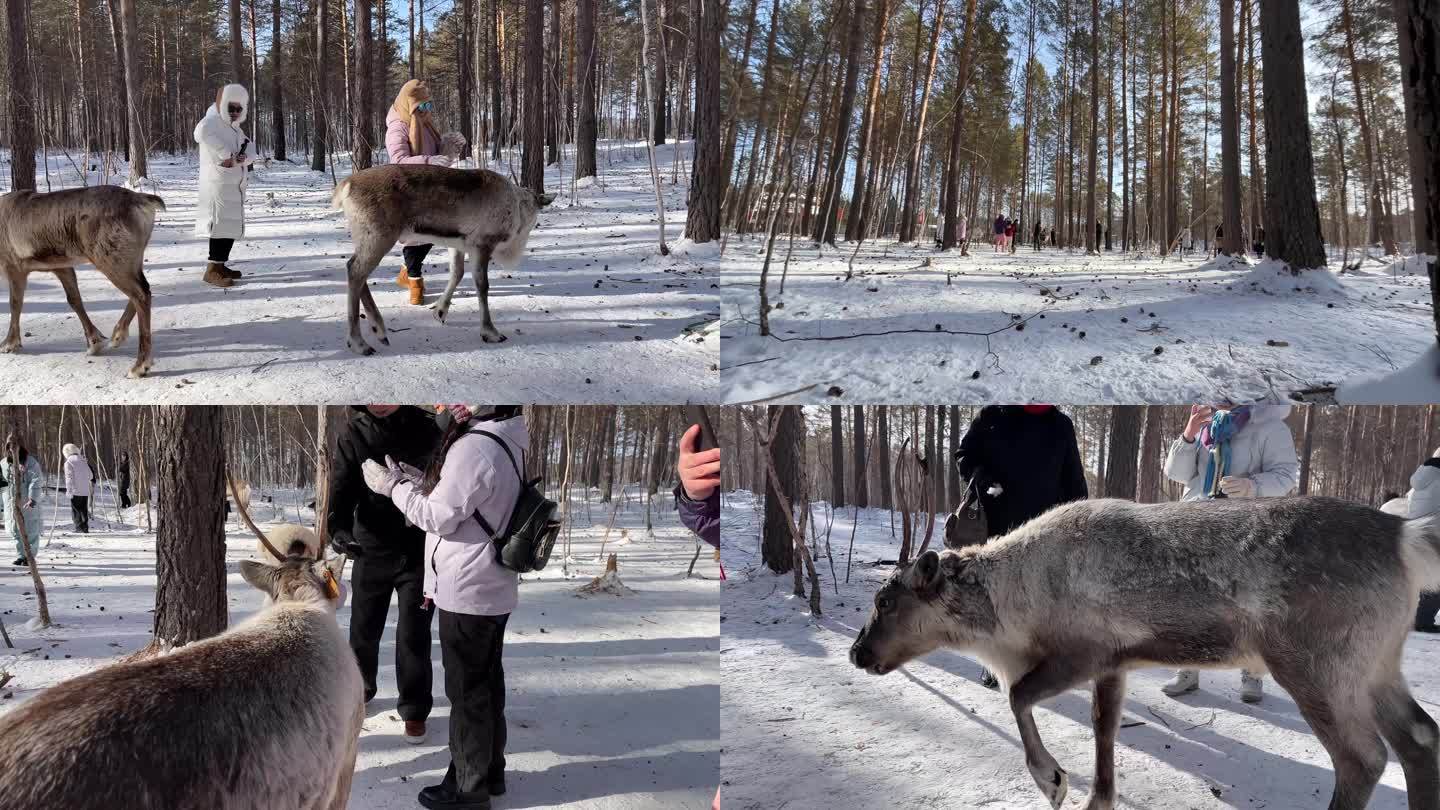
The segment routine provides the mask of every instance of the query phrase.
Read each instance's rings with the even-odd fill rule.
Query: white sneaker
[[[1263,679],[1252,675],[1248,672],[1242,670],[1241,685],[1241,698],[1243,702],[1252,704],[1261,702],[1263,696]]]
[[[1178,670],[1174,677],[1161,686],[1161,690],[1165,695],[1173,697],[1192,692],[1198,689],[1199,683],[1198,670]]]

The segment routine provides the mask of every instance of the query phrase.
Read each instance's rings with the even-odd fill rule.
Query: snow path
[[[831,536],[841,593],[835,595],[828,559],[818,558],[824,616],[813,620],[805,600],[791,596],[792,575],[774,576],[759,562],[759,499],[741,492],[728,494],[722,511],[725,567],[730,577],[722,586],[721,662],[725,685],[721,706],[725,803],[728,810],[829,807],[868,808],[1049,808],[1027,772],[1016,726],[1004,696],[980,686],[981,668],[972,658],[940,649],[882,678],[857,670],[847,661],[848,649],[869,614],[874,594],[891,569],[870,564],[882,556],[893,559],[899,543],[891,540],[888,510],[862,510],[850,585],[843,584],[853,509],[836,514]],[[1307,808],[1324,806],[1334,783],[1330,760],[1286,693],[1267,678],[1264,702],[1250,707],[1239,700],[1239,671],[1202,671],[1200,691],[1174,701],[1157,689],[1172,672],[1152,669],[1130,673],[1116,752],[1119,808]],[[1090,796],[1094,759],[1089,688],[1043,702],[1034,713],[1043,741],[1071,777],[1067,808],[1081,808]],[[1436,716],[1440,695],[1440,636],[1411,634],[1404,668],[1417,698]],[[1369,806],[1373,810],[1404,810],[1406,801],[1402,770],[1393,756]],[[814,506],[823,542],[824,504]]]
[[[438,323],[429,307],[412,307],[395,279],[401,263],[398,245],[369,279],[392,342],[367,359],[346,350],[344,267],[351,244],[342,214],[329,210],[331,179],[299,165],[256,169],[247,196],[247,238],[236,243],[231,264],[246,276],[226,291],[202,283],[206,242],[192,235],[196,188],[194,157],[153,156],[152,189],[167,201],[146,256],[146,273],[154,294],[155,369],[144,381],[125,377],[138,348],[135,327],[127,343],[98,357],[87,357],[79,325],[52,274],[32,274],[21,321],[24,346],[20,354],[0,356],[0,400],[33,404],[100,401],[115,403],[256,403],[388,401],[438,401],[461,390],[482,391],[494,401],[589,403],[676,402],[716,398],[718,336],[690,336],[685,328],[717,317],[715,262],[659,253],[655,202],[643,146],[607,142],[598,150],[602,184],[582,187],[573,205],[570,197],[573,156],[547,171],[546,190],[562,195],[541,214],[519,272],[492,271],[490,297],[495,324],[510,340],[486,345],[480,340],[478,303],[470,273],[458,289],[447,325]],[[124,306],[124,298],[88,265],[77,274],[88,312],[107,337]],[[658,148],[667,208],[667,235],[673,243],[683,234],[688,167],[670,184],[674,144]],[[435,249],[427,260],[427,305],[436,302],[448,276],[448,249]],[[68,163],[51,158],[55,187],[80,185]],[[692,144],[678,146],[687,158]]]
[[[996,255],[990,245],[975,245],[969,258],[889,241],[864,244],[855,262],[855,278],[843,281],[853,244],[816,252],[807,239],[798,237],[783,296],[778,293],[786,242],[778,239],[769,282],[772,338],[758,336],[758,285],[764,241],[732,238],[724,257],[722,369],[726,402],[747,402],[806,388],[786,401],[880,403],[899,401],[985,402],[1163,403],[1249,399],[1319,387],[1405,366],[1434,343],[1428,281],[1415,264],[1385,267],[1376,262],[1298,293],[1288,278],[1252,287],[1248,273],[1261,277],[1273,264],[1218,266],[1199,256],[1163,261],[1113,253],[1098,257],[1049,249]],[[915,333],[836,340],[806,340],[899,329],[916,329]],[[999,332],[987,338],[936,331]],[[1005,328],[1024,318],[1023,331]]]
[[[633,487],[606,550],[619,553],[619,576],[636,593],[623,597],[602,595],[579,599],[573,591],[604,570],[596,555],[610,512],[596,497],[588,507],[575,501],[572,576],[562,576],[560,546],[546,571],[524,577],[518,608],[507,627],[505,661],[508,695],[508,794],[495,802],[496,809],[562,807],[614,810],[707,809],[719,779],[718,568],[706,552],[695,568],[706,579],[681,579],[695,547],[665,495],[655,503],[655,539],[644,539],[644,508]],[[61,506],[40,559],[53,617],[62,626],[36,634],[22,625],[33,609],[28,571],[7,565],[0,572],[0,610],[17,649],[0,649],[0,668],[15,677],[0,693],[0,714],[49,686],[102,666],[147,644],[150,636],[155,583],[154,534],[143,531],[143,507],[128,513],[134,524],[118,524],[109,488],[94,511],[91,536],[70,534],[68,500]],[[406,745],[397,714],[393,650],[395,614],[393,604],[380,655],[379,691],[367,709],[350,809],[385,810],[415,807],[418,790],[441,779],[448,764],[447,715],[437,620],[432,631],[435,705],[425,745]],[[233,522],[227,524],[227,590],[232,625],[261,607],[261,596],[238,576],[238,561],[255,555],[256,539]],[[281,489],[275,497],[290,521],[309,496]],[[262,526],[276,514],[258,502],[252,509]],[[43,507],[48,523],[54,510],[52,492]],[[349,605],[338,611],[340,625],[348,627]],[[630,540],[620,540],[620,528],[628,528]]]

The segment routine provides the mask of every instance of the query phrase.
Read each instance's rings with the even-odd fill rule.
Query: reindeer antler
[[[258,538],[264,547],[279,561],[283,563],[287,559],[286,555],[280,553],[270,542],[266,536],[253,521],[248,513],[248,509],[239,496],[238,489],[233,478],[227,468],[226,477],[232,496],[235,501],[237,509],[244,522],[248,527]]]

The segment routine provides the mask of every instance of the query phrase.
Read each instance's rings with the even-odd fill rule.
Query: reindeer
[[[363,715],[363,688],[360,671],[334,616],[345,595],[340,583],[344,557],[324,561],[309,554],[303,540],[295,540],[282,555],[252,523],[239,500],[241,514],[278,564],[241,561],[242,578],[268,596],[261,612],[216,637],[193,643],[166,655],[112,665],[55,686],[0,719],[0,810],[27,810],[40,807],[92,810],[122,806],[128,810],[343,810],[348,800]]]
[[[1114,499],[1063,504],[987,545],[922,554],[909,566],[897,567],[875,596],[874,608],[850,651],[851,664],[880,676],[941,646],[972,652],[1000,677],[1019,729],[1028,770],[1043,795],[1059,809],[1068,791],[1068,774],[1044,748],[1031,712],[1036,703],[1093,680],[1096,773],[1088,810],[1109,810],[1115,805],[1114,743],[1122,713],[1127,670],[1154,666],[1267,669],[1289,693],[1333,760],[1336,781],[1329,810],[1364,809],[1385,767],[1387,741],[1403,765],[1411,810],[1440,810],[1440,728],[1410,695],[1399,664],[1419,592],[1440,585],[1440,515],[1408,522],[1366,507],[1327,498],[1295,497],[1143,505]]]
[[[332,207],[345,213],[356,249],[346,264],[348,279],[348,348],[357,353],[370,356],[376,350],[363,339],[358,325],[359,309],[363,304],[372,335],[383,345],[389,344],[382,318],[366,283],[372,272],[397,241],[439,244],[451,248],[450,279],[434,311],[442,324],[447,317],[452,297],[463,276],[466,256],[476,265],[473,272],[482,318],[481,336],[484,343],[502,342],[507,339],[492,323],[488,300],[488,268],[492,257],[509,270],[518,268],[539,210],[553,201],[551,195],[536,195],[490,170],[461,170],[431,165],[390,165],[355,172],[334,189]]]
[[[112,333],[109,346],[116,348],[126,340],[130,321],[138,315],[140,336],[137,360],[128,373],[133,378],[144,377],[152,368],[151,315],[152,293],[143,272],[143,255],[152,235],[156,213],[165,210],[164,201],[158,196],[133,192],[117,186],[103,185],[44,194],[22,190],[0,196],[0,271],[9,283],[10,321],[6,339],[0,345],[0,352],[12,353],[21,350],[19,323],[29,273],[40,271],[55,273],[68,301],[82,327],[90,355],[103,351],[103,337],[84,309],[74,269],[78,264],[92,263],[129,301]]]
[[[918,540],[922,521],[924,525],[924,538],[919,547],[918,553],[923,553],[928,546],[932,535],[935,521],[933,505],[933,483],[929,476],[929,460],[908,449],[912,437],[906,437],[896,458],[892,478],[892,487],[895,497],[896,506],[901,518],[902,541],[898,559],[902,564],[909,561],[911,553],[917,553],[915,544]]]

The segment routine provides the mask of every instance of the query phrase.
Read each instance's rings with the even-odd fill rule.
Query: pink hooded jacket
[[[391,163],[406,164],[435,164],[434,158],[439,155],[441,147],[439,140],[427,130],[422,137],[422,154],[414,154],[411,149],[409,126],[392,107],[386,118],[386,147]]]

